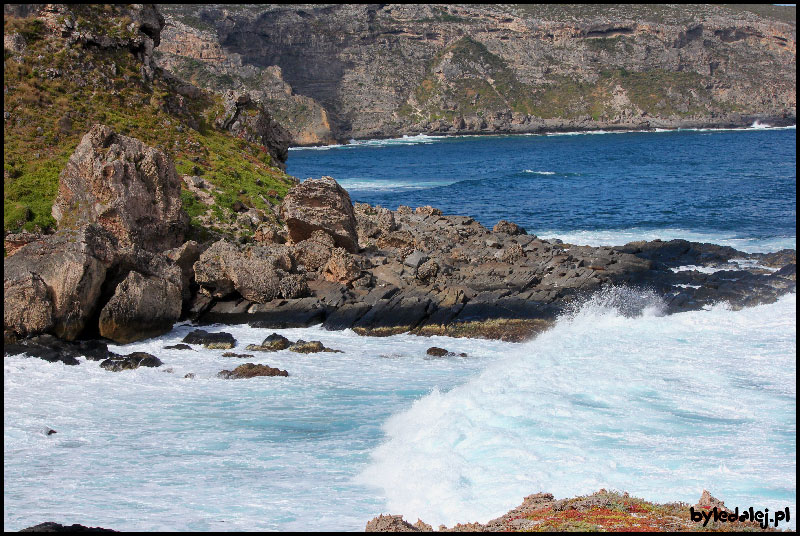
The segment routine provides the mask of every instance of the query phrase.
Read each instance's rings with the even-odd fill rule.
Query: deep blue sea
[[[167,350],[195,327],[183,323],[164,336],[109,349],[119,353],[145,351],[160,357],[164,366],[111,373],[88,359],[73,367],[20,356],[4,357],[4,530],[14,531],[46,521],[104,527],[126,531],[359,531],[377,514],[401,514],[413,523],[418,517],[433,525],[488,520],[517,506],[530,493],[550,492],[560,499],[615,488],[649,500],[696,502],[705,488],[731,508],[790,509],[796,527],[796,293],[769,304],[734,311],[723,302],[703,310],[662,316],[659,298],[620,287],[600,292],[535,339],[525,343],[406,335],[367,337],[315,328],[275,330],[291,339],[319,340],[343,353],[298,355],[291,352],[260,353],[246,360],[288,370],[289,376],[224,381],[216,373],[244,362],[217,349]],[[424,136],[291,151],[287,170],[300,178],[332,175],[349,190],[353,199],[389,207],[435,205],[446,213],[471,215],[489,227],[501,219],[513,220],[540,236],[592,244],[679,237],[727,244],[754,252],[796,246],[796,130],[758,129],[741,131],[703,131],[543,136],[439,138]],[[273,332],[244,325],[203,327],[234,334],[239,352]],[[616,307],[628,299],[653,301],[638,318],[623,315]],[[469,357],[430,358],[425,349],[435,345]]]
[[[424,135],[390,140],[377,140],[323,148],[291,150],[287,172],[301,179],[330,175],[346,188],[354,201],[381,205],[395,210],[400,203],[411,206],[432,205],[449,214],[470,215],[490,228],[500,219],[512,220],[536,235],[592,244],[623,243],[629,240],[682,238],[722,242],[747,250],[767,250],[794,247],[796,234],[796,130],[758,128],[743,130],[685,130],[681,131],[479,137],[433,137]]]

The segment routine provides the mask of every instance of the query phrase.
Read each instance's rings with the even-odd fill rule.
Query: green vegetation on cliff
[[[186,190],[183,196],[187,210],[199,228],[201,215],[207,214],[212,227],[226,223],[235,201],[260,209],[267,214],[273,211],[268,192],[282,196],[291,184],[291,178],[276,167],[264,147],[236,137],[215,125],[215,120],[226,112],[221,97],[189,87],[156,71],[151,80],[143,68],[142,51],[118,45],[128,40],[135,44],[136,27],[128,16],[124,6],[94,5],[70,7],[71,23],[84,35],[92,35],[91,39],[66,39],[52,26],[64,23],[64,15],[20,18],[7,14],[4,19],[4,34],[15,38],[18,45],[4,51],[4,231],[45,229],[55,226],[50,210],[57,194],[59,174],[83,135],[96,123],[107,124],[117,131],[163,150],[172,157],[180,174],[200,175],[213,186],[211,192],[218,206],[207,207]]]
[[[522,83],[507,63],[500,57],[492,53],[483,44],[465,36],[438,54],[429,62],[427,75],[413,92],[417,108],[407,105],[398,110],[402,116],[428,120],[444,119],[451,120],[459,116],[480,115],[484,112],[509,110],[545,119],[590,117],[594,120],[608,120],[616,108],[635,108],[665,117],[685,117],[704,112],[706,106],[713,101],[707,78],[695,72],[673,72],[657,69],[641,72],[634,72],[621,68],[601,70],[596,81],[589,82],[566,75],[551,74],[543,83],[534,85]],[[624,36],[588,40],[595,50],[607,50],[624,45]],[[740,107],[732,103],[720,105],[726,111],[739,111]]]

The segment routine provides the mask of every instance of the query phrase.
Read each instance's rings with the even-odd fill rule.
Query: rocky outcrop
[[[186,265],[196,252],[190,245],[173,251],[174,261],[160,252],[181,245],[187,221],[180,199],[180,185],[172,162],[165,154],[134,139],[116,134],[108,126],[96,125],[83,138],[60,176],[58,198],[52,210],[61,230],[52,235],[43,235],[21,247],[4,260],[4,331],[22,337],[43,333],[52,333],[68,341],[85,334],[99,334],[117,342],[125,343],[166,332],[180,315],[184,289],[191,279],[178,262]]]
[[[205,292],[216,298],[223,298],[235,292],[248,300],[258,303],[268,302],[281,296],[284,291],[292,298],[296,291],[289,285],[281,286],[281,281],[291,268],[292,262],[284,246],[265,247],[255,246],[242,251],[237,246],[221,239],[206,250],[194,265],[195,280]]]
[[[181,182],[169,157],[160,150],[147,146],[138,140],[116,133],[107,125],[95,125],[82,139],[59,178],[59,194],[53,206],[53,216],[61,228],[76,228],[89,223],[97,223],[113,234],[122,248],[137,247],[150,251],[161,251],[181,245],[188,226],[188,218],[183,210],[180,195]]]
[[[588,9],[581,6],[469,5],[363,5],[328,6],[197,7],[163,6],[167,19],[161,62],[164,67],[219,89],[255,87],[298,143],[327,143],[320,138],[308,138],[309,131],[327,124],[336,140],[394,137],[406,134],[512,133],[596,129],[628,129],[747,125],[757,120],[783,124],[796,122],[796,25],[793,7],[609,5]],[[309,99],[301,107],[297,97]]]
[[[224,279],[225,292],[213,292],[209,281],[209,293],[216,298],[194,317],[201,322],[247,323],[258,328],[302,327],[320,323],[328,329],[351,329],[364,335],[388,335],[405,332],[427,335],[467,336],[523,340],[551,326],[559,315],[600,290],[621,287],[639,290],[653,299],[618,299],[622,314],[636,315],[659,300],[666,313],[695,309],[723,300],[737,307],[771,302],[796,287],[794,250],[767,255],[745,253],[728,248],[679,240],[640,242],[614,247],[578,246],[540,239],[510,222],[501,222],[491,231],[468,217],[444,215],[435,207],[401,207],[396,211],[360,204],[355,207],[357,238],[363,249],[354,253],[334,246],[342,221],[352,222],[348,208],[332,209],[343,200],[325,201],[326,195],[303,195],[304,204],[298,203],[292,194],[307,185],[315,193],[323,181],[325,193],[339,190],[333,179],[319,181],[306,181],[287,195],[287,212],[300,222],[315,221],[317,228],[307,224],[294,226],[296,244],[282,246],[294,260],[290,267],[276,273],[279,288],[286,281],[302,281],[308,293],[294,299],[288,294],[265,301],[237,292],[232,278]],[[207,261],[225,263],[227,258],[248,258],[250,246],[226,245],[226,253],[213,260],[215,248],[206,251]],[[286,218],[291,237],[293,222]]]
[[[224,112],[214,120],[218,127],[250,142],[259,144],[265,147],[271,156],[275,165],[285,171],[288,155],[288,148],[291,141],[291,134],[281,125],[274,121],[267,110],[253,101],[248,93],[236,92],[232,90],[226,90],[223,95]]]
[[[612,492],[602,489],[594,494],[557,500],[551,493],[536,493],[525,497],[522,504],[499,517],[484,523],[461,523],[449,528],[440,524],[438,532],[528,532],[532,531],[559,532],[589,531],[614,532],[635,532],[665,531],[674,532],[697,531],[700,526],[707,531],[772,531],[766,524],[762,525],[752,520],[722,520],[700,523],[692,519],[688,505],[680,502],[658,504],[633,497],[626,492]],[[367,522],[366,532],[432,532],[432,526],[420,520],[412,525],[398,515],[382,515]],[[705,504],[702,497],[699,505]],[[723,504],[712,498],[717,504]],[[704,491],[704,498],[709,492]]]
[[[356,221],[351,200],[348,193],[331,177],[323,177],[319,179],[309,179],[289,191],[281,204],[280,213],[286,224],[290,238],[296,243],[311,238],[314,231],[323,230],[332,237],[336,245],[352,253],[358,251],[358,236],[356,230]]]

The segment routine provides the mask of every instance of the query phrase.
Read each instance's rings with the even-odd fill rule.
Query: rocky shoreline
[[[780,128],[796,126],[796,117],[788,115],[758,114],[747,115],[735,114],[716,116],[707,116],[688,119],[660,118],[642,118],[627,120],[601,121],[585,118],[576,120],[562,119],[530,120],[514,121],[512,115],[499,115],[492,124],[477,122],[468,124],[461,121],[425,123],[397,131],[387,132],[377,132],[367,138],[359,137],[321,142],[293,143],[291,147],[296,148],[346,144],[353,140],[357,141],[395,139],[401,136],[427,135],[432,136],[497,136],[520,135],[553,135],[569,133],[585,133],[608,132],[623,133],[650,132],[666,130],[705,129],[746,129],[758,124],[765,127]]]
[[[659,531],[679,532],[703,530],[708,531],[775,531],[768,521],[760,523],[752,520],[714,520],[713,516],[700,522],[690,518],[690,504],[674,503],[659,504],[632,497],[626,492],[615,492],[602,489],[590,495],[557,500],[550,493],[537,493],[525,497],[523,503],[505,514],[486,523],[461,523],[449,528],[441,524],[437,530],[441,532],[543,532],[608,531],[619,532],[640,531],[644,532]],[[420,520],[412,524],[397,515],[379,515],[366,524],[365,532],[433,532],[432,526]],[[715,507],[720,512],[733,513],[724,503],[704,490],[697,504],[691,506],[696,512],[710,513]]]
[[[459,523],[449,528],[442,524],[436,530],[440,532],[518,532],[633,531],[663,531],[678,532],[704,530],[709,531],[775,531],[768,521],[759,522],[752,520],[714,520],[713,508],[727,515],[733,513],[724,503],[704,490],[698,502],[694,506],[679,502],[660,504],[632,497],[626,492],[618,492],[602,489],[590,495],[556,500],[551,493],[535,493],[524,498],[523,503],[505,514],[486,523]],[[412,524],[404,520],[402,516],[381,514],[366,523],[365,532],[434,532],[433,526],[420,520]],[[20,532],[116,532],[115,530],[98,527],[88,527],[77,524],[67,526],[54,522],[46,522],[20,530]],[[690,506],[697,512],[709,515],[708,519],[692,520],[690,516]]]
[[[4,342],[24,344],[27,338],[51,334],[65,341],[102,338],[122,344],[166,333],[179,319],[189,319],[200,325],[247,323],[254,327],[273,329],[319,325],[331,330],[351,329],[362,335],[380,336],[404,333],[525,341],[553,324],[558,317],[597,293],[620,287],[633,291],[613,304],[632,316],[659,302],[664,314],[699,309],[724,300],[736,308],[771,302],[796,287],[796,251],[748,254],[728,247],[679,240],[634,242],[621,246],[589,247],[539,239],[512,222],[499,221],[491,231],[470,217],[445,215],[432,206],[391,209],[353,202],[333,178],[310,179],[293,187],[279,205],[282,224],[263,222],[250,240],[185,241],[189,221],[180,205],[180,179],[166,154],[97,124],[83,139],[65,167],[52,213],[61,228],[54,235],[7,235],[4,265]]]

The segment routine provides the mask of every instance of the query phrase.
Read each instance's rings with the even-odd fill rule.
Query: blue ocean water
[[[291,339],[317,340],[344,353],[304,356],[285,350],[246,359],[289,370],[289,378],[219,379],[216,373],[243,363],[219,350],[165,350],[193,328],[182,324],[164,336],[111,349],[117,352],[147,351],[160,357],[165,366],[112,373],[85,359],[76,367],[18,356],[4,358],[4,530],[16,530],[45,521],[143,531],[362,530],[369,519],[384,512],[434,524],[488,520],[518,505],[527,494],[543,491],[563,497],[615,488],[649,500],[695,502],[705,488],[732,507],[789,508],[796,519],[796,294],[785,295],[776,303],[735,311],[724,305],[662,317],[658,298],[619,287],[597,295],[538,338],[527,343],[403,335],[379,338],[313,328],[277,330]],[[490,227],[500,218],[518,222],[536,234],[587,243],[622,243],[629,240],[679,237],[726,243],[757,252],[795,246],[795,130],[750,130],[472,138],[412,137],[290,152],[289,171],[299,177],[332,175],[349,190],[353,199],[392,207],[434,204],[448,213],[469,214]],[[239,352],[273,332],[244,325],[205,327],[234,334]],[[620,314],[626,300],[653,301],[639,318]],[[432,345],[469,355],[432,360],[424,351]]]
[[[418,136],[321,148],[291,150],[287,171],[301,179],[331,175],[350,193],[353,201],[378,204],[395,210],[400,203],[411,206],[432,205],[449,214],[467,214],[490,228],[501,218],[516,222],[534,234],[595,245],[658,238],[682,238],[723,242],[744,249],[773,250],[796,245],[796,129],[688,130],[686,131],[479,137],[442,137]]]

